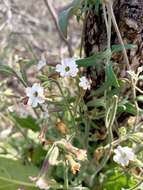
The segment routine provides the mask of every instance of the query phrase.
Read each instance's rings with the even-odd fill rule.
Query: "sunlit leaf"
[[[72,15],[74,15],[75,12],[80,4],[80,1],[82,0],[75,0],[71,3],[70,7],[69,7],[65,10],[64,10],[61,12],[60,12],[58,17],[59,21],[59,25],[62,32],[65,37],[67,37],[67,30],[69,19]]]
[[[10,66],[6,65],[0,65],[0,73],[6,75],[7,76],[11,76],[15,75],[15,72]]]
[[[119,52],[123,50],[123,46],[121,45],[112,45],[112,53],[117,52]],[[138,47],[136,45],[132,44],[126,44],[124,45],[125,49],[132,49]]]
[[[20,162],[21,161],[10,159],[11,158],[2,157],[1,155],[0,160],[0,188],[2,188],[2,190],[16,190],[21,187],[26,188],[26,190],[38,190],[33,183],[29,180],[29,176],[37,176],[38,174],[38,170],[35,166],[29,165],[25,165]]]
[[[140,75],[139,78],[139,80],[143,80],[143,75]]]
[[[114,72],[111,64],[108,64],[106,67],[107,82],[109,84],[112,86],[117,88],[120,87],[120,86],[118,82],[117,78]]]
[[[15,114],[16,113],[11,113],[12,118],[15,122],[17,124],[21,127],[24,128],[30,129],[34,131],[35,131],[35,132],[40,130],[40,128],[36,122],[36,120],[30,116],[25,117],[27,118],[22,118]]]
[[[139,95],[141,96],[137,96],[137,100],[143,102],[143,95]]]
[[[77,65],[80,67],[86,67],[93,66],[97,66],[97,61],[100,60],[109,59],[111,56],[111,52],[108,48],[106,51],[97,53],[89,57],[82,59],[76,60]],[[103,65],[100,65],[101,68]]]

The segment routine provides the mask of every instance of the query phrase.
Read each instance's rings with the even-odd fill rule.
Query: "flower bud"
[[[52,165],[57,165],[58,161],[57,158],[58,160],[59,152],[59,148],[56,146],[55,146],[50,154],[49,159],[49,164]]]
[[[40,188],[38,189],[42,189],[47,190],[51,187],[47,184],[47,181],[41,177],[36,181],[36,186]]]
[[[71,166],[71,170],[74,175],[78,172],[80,171],[80,164],[73,159],[71,155],[67,155],[66,157],[69,162],[70,166]]]
[[[68,129],[64,122],[61,121],[56,124],[56,128],[61,134],[66,135],[68,133]]]

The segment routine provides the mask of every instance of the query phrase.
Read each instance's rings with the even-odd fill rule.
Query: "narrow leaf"
[[[16,113],[12,113],[9,115],[11,115],[17,125],[18,124],[20,127],[30,129],[34,131],[35,131],[35,132],[40,130],[40,128],[36,122],[36,120],[30,116],[26,117],[27,118],[22,118],[15,114]]]
[[[117,52],[119,52],[123,50],[123,46],[121,45],[112,45],[112,53]],[[124,45],[125,49],[132,49],[138,47],[136,45],[132,44],[126,44]]]
[[[98,62],[97,64],[97,60],[101,60],[108,59],[110,56],[111,58],[111,51],[108,49],[103,52],[100,52],[93,55],[87,58],[76,60],[77,65],[80,67],[86,67],[93,66],[97,66]]]
[[[114,87],[119,88],[117,87],[121,87],[120,86],[118,82],[117,78],[114,72],[111,64],[110,64],[106,66],[106,71],[107,79],[107,83]]]

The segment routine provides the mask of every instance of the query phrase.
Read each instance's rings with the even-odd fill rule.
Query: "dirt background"
[[[62,50],[62,52],[66,52],[67,50],[66,46],[60,38],[50,14],[43,0],[29,0],[25,1],[17,0],[0,0],[0,56],[4,58],[4,57],[10,59],[11,55],[16,54],[26,58],[26,57],[30,57],[31,51],[35,57],[39,58],[43,52],[47,52],[46,53],[49,60],[52,55],[54,55],[59,58]],[[71,44],[74,49],[79,47],[80,42],[81,26],[77,23],[75,18],[70,19],[70,23],[69,32],[68,32]],[[58,14],[67,4],[72,2],[69,0],[52,0],[52,4]],[[8,57],[6,56],[7,54],[8,51]]]

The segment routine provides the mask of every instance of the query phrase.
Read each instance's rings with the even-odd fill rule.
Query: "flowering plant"
[[[4,63],[0,64],[0,73],[3,79],[0,85],[1,114],[0,116],[2,128],[0,135],[0,161],[1,165],[0,176],[0,189],[2,185],[3,190],[9,186],[13,190],[36,190],[40,189],[51,190],[61,189],[68,190],[94,190],[92,189],[105,190],[142,189],[142,183],[143,175],[142,171],[143,163],[142,145],[143,135],[143,125],[142,118],[143,110],[142,106],[143,98],[143,91],[141,87],[143,78],[143,66],[139,65],[134,69],[134,64],[130,67],[130,62],[137,62],[137,57],[129,62],[128,56],[130,53],[132,58],[136,49],[135,44],[124,44],[113,10],[113,5],[111,1],[91,1],[73,0],[71,4],[67,8],[60,12],[58,20],[50,1],[44,0],[46,6],[50,12],[53,19],[62,42],[64,43],[68,50],[63,49],[63,43],[57,51],[57,58],[52,58],[51,48],[49,51],[34,48],[37,44],[35,42],[31,53],[32,59],[28,54],[28,59],[19,55],[15,55],[11,56],[11,62],[4,59]],[[86,35],[82,34],[81,39],[81,46],[76,38],[76,45],[71,43],[67,35],[67,26],[69,19],[72,15],[76,16],[79,23],[84,20],[84,30],[93,25],[86,24],[87,20],[82,19],[91,15],[96,18],[99,16],[103,17],[106,43],[102,44],[100,48],[94,44],[94,39],[90,39],[94,36],[94,31],[90,32],[88,41]],[[82,55],[82,45],[86,46],[87,41],[93,45],[93,47],[85,47],[85,56]],[[110,39],[117,35],[119,43],[114,45]],[[118,64],[113,60],[120,56],[119,60],[123,64]],[[8,12],[12,9],[6,0],[6,7],[9,7]],[[93,16],[93,9],[97,14]],[[112,31],[117,33],[112,36]],[[75,52],[71,49],[75,46]],[[36,55],[33,52],[39,50]],[[33,22],[40,23],[33,19]],[[75,53],[79,54],[78,59]],[[124,65],[124,69],[121,69],[122,65]],[[102,38],[98,41],[104,41]]]

